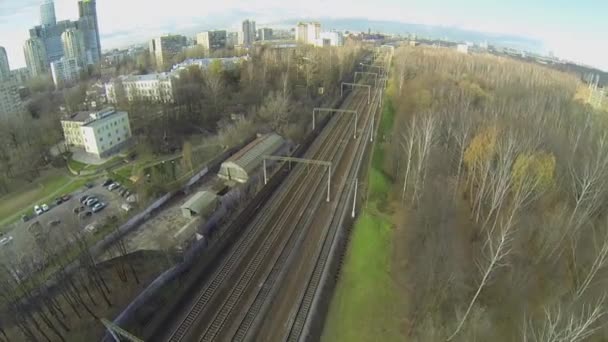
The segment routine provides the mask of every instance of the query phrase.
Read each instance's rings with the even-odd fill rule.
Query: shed
[[[193,218],[196,216],[203,216],[208,214],[214,210],[218,202],[218,196],[214,193],[207,191],[202,191],[195,194],[187,201],[181,206],[182,215],[186,218]]]
[[[262,164],[264,155],[271,155],[277,151],[285,144],[285,140],[279,135],[275,133],[271,133],[262,136],[253,141],[224,162],[221,166],[218,176],[223,179],[243,183],[247,182],[251,173]]]

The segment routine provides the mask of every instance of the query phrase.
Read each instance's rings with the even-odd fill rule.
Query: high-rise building
[[[24,51],[27,67],[32,77],[39,76],[47,72],[47,56],[46,52],[45,47],[40,38],[33,37],[27,40],[24,47]]]
[[[331,31],[327,32],[322,32],[316,42],[315,45],[322,47],[329,46],[342,46],[344,38],[341,32]]]
[[[229,32],[227,33],[226,42],[226,47],[231,48],[233,48],[240,43],[239,40],[239,38],[240,32]]]
[[[258,39],[262,41],[272,40],[273,38],[273,30],[269,28],[262,28],[258,29]]]
[[[248,19],[242,22],[242,31],[243,35],[242,40],[242,45],[249,46],[251,46],[255,40],[256,36],[256,22]]]
[[[19,84],[12,78],[6,78],[4,79],[0,79],[0,118],[8,118],[16,114],[20,114],[24,111],[24,107],[19,94]]]
[[[64,53],[64,58],[75,58],[78,62],[80,66],[84,66],[88,63],[88,59],[85,50],[85,46],[84,39],[83,35],[81,31],[77,29],[68,29],[62,33],[61,37]]]
[[[6,51],[4,47],[0,46],[0,80],[7,78],[10,76],[10,68]]]
[[[217,30],[213,31],[208,31],[197,34],[196,38],[197,40],[197,44],[202,46],[206,49],[209,50],[226,48],[227,32],[224,30]]]
[[[81,69],[76,58],[65,58],[65,57],[57,61],[51,62],[51,72],[54,83],[56,87],[60,87],[64,85],[68,84],[79,79]]]
[[[96,0],[81,0],[78,2],[79,18],[79,27],[83,33],[85,46],[88,55],[91,63],[95,64],[101,61],[101,49],[99,33],[99,29],[96,8]]]
[[[321,28],[321,24],[317,22],[308,22],[310,23],[298,22],[296,29],[296,41],[300,43],[307,44],[315,44],[320,37]]]
[[[53,0],[46,0],[41,4],[40,9],[40,24],[43,26],[56,25],[56,18],[54,4]]]
[[[164,68],[166,64],[170,63],[172,58],[176,55],[183,50],[183,49],[187,44],[187,37],[180,35],[166,35],[153,39],[150,43],[150,54],[155,57],[157,66],[161,68]]]
[[[50,65],[50,62],[58,60],[64,56],[63,45],[61,39],[61,34],[68,29],[77,28],[78,24],[77,22],[73,22],[69,20],[58,21],[55,25],[49,25],[45,26],[39,25],[30,29],[30,38],[39,38],[42,42],[44,46],[46,54],[46,66]]]

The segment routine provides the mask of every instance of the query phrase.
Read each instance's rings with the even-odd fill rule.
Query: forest
[[[393,212],[395,229],[393,246],[397,260],[393,260],[403,315],[403,334],[411,341],[601,341],[607,340],[608,230],[608,145],[607,114],[574,99],[578,89],[586,86],[576,76],[533,64],[482,54],[468,55],[445,49],[402,47],[395,54],[388,96],[395,109],[394,127],[387,141],[383,171],[394,185],[387,207]]]

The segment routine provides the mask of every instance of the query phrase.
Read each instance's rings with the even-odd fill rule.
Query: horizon
[[[608,22],[603,22],[601,13],[608,13],[608,4],[593,4],[590,0],[581,1],[575,6],[562,0],[549,2],[545,0],[532,4],[526,4],[524,0],[515,0],[508,4],[486,4],[481,0],[447,1],[431,0],[423,4],[412,1],[381,0],[384,6],[369,7],[364,4],[338,1],[328,5],[319,0],[309,2],[305,5],[297,3],[286,3],[276,0],[262,0],[253,4],[238,0],[229,0],[221,3],[180,0],[158,4],[151,8],[145,0],[133,0],[123,4],[115,0],[97,1],[102,50],[106,51],[135,44],[142,44],[153,37],[165,33],[185,33],[190,35],[208,29],[237,29],[240,21],[249,18],[255,20],[259,26],[293,21],[293,25],[303,18],[314,18],[320,21],[324,30],[333,28],[324,26],[323,20],[362,20],[410,25],[423,25],[448,30],[459,30],[487,35],[500,35],[540,42],[539,52],[545,54],[552,52],[558,58],[608,71],[608,47],[599,45],[603,32],[608,31]],[[24,67],[23,45],[28,36],[28,29],[39,24],[39,7],[43,0],[8,0],[0,5],[0,45],[6,48],[11,69]],[[56,0],[55,4],[57,20],[73,20],[77,18],[77,0]],[[133,16],[143,8],[147,8],[145,15]],[[422,32],[408,32],[415,35]],[[497,44],[490,39],[489,44]],[[497,20],[486,20],[491,17]]]

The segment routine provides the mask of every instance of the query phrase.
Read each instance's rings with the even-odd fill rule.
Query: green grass
[[[397,291],[394,286],[391,275],[392,238],[393,232],[392,215],[388,207],[388,198],[392,185],[390,180],[382,171],[384,152],[383,144],[374,144],[371,168],[368,175],[369,185],[368,203],[356,222],[346,256],[344,266],[332,300],[322,337],[323,341],[331,342],[338,341],[402,341]],[[392,129],[394,111],[391,103],[387,99],[379,128],[379,137],[389,134]]]
[[[47,176],[39,181],[31,188],[27,190],[16,191],[0,199],[0,226],[4,226],[13,222],[20,218],[24,214],[31,214],[35,204],[50,203],[56,197],[65,193],[71,192],[83,186],[89,180],[85,179],[74,179],[62,172]]]
[[[70,169],[75,172],[79,172],[86,168],[89,165],[75,160],[70,157],[68,160],[68,164]]]

